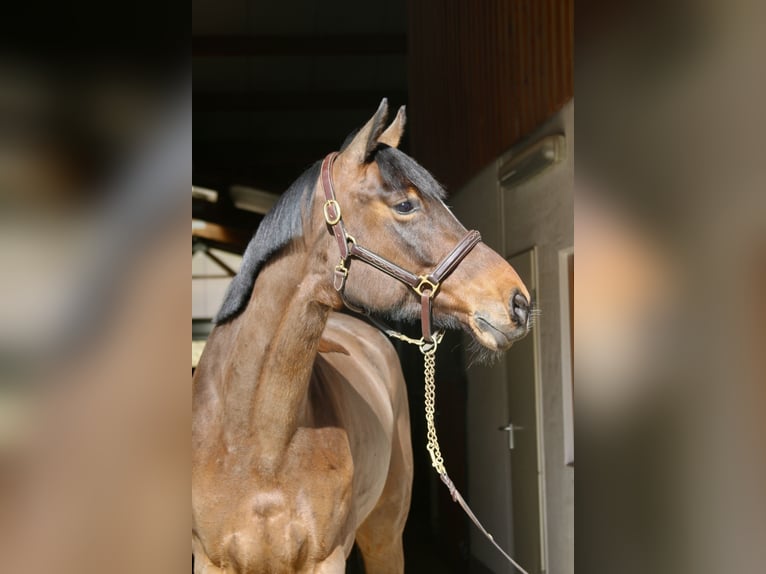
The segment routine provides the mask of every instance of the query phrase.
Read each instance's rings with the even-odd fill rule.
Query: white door
[[[467,458],[468,462],[469,503],[479,519],[504,549],[531,574],[544,573],[540,485],[541,477],[538,434],[538,389],[539,385],[537,332],[533,329],[532,333],[512,346],[499,362],[493,365],[471,364],[470,352],[468,358]],[[494,177],[485,182],[474,182],[470,194],[459,194],[453,198],[453,209],[467,227],[480,229],[485,243],[502,253],[503,221],[498,217],[487,217],[487,210],[498,197],[497,181]],[[517,572],[478,530],[471,526],[471,555],[485,567],[497,574]],[[533,247],[507,259],[517,271],[535,300],[538,280],[536,251]],[[495,214],[503,213],[499,204]]]
[[[510,485],[512,505],[512,537],[515,560],[531,574],[545,572],[544,557],[542,551],[542,537],[543,511],[540,494],[542,477],[543,459],[540,449],[538,416],[540,391],[539,364],[539,341],[538,332],[534,327],[529,335],[512,346],[505,355],[506,373],[507,422],[499,426],[498,430],[506,435],[510,468]],[[537,288],[538,282],[536,249],[532,248],[508,259],[528,288],[533,302],[537,300]]]

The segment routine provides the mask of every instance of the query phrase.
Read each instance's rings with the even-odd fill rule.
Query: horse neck
[[[308,385],[319,342],[329,314],[329,306],[318,302],[328,275],[317,269],[317,258],[299,248],[291,248],[263,270],[256,281],[250,302],[241,316],[236,321],[240,324],[229,353],[230,361],[225,374],[223,394],[227,442],[234,442],[233,447],[250,449],[262,469],[275,471],[296,429],[306,413]]]

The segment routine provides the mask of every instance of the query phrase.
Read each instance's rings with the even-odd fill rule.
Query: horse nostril
[[[521,326],[526,326],[529,313],[529,302],[525,296],[517,290],[511,298],[511,315],[515,323]]]

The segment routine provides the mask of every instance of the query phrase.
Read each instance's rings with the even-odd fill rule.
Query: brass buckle
[[[339,264],[335,266],[335,272],[342,275],[345,279],[348,275],[348,270],[346,266],[345,265],[345,261],[341,260]]]
[[[439,282],[435,283],[431,282],[426,276],[419,276],[420,282],[417,286],[413,287],[414,291],[421,296],[423,295],[422,291],[427,288],[430,288],[431,294],[431,298],[435,294],[439,286]]]
[[[324,217],[326,221],[330,226],[334,226],[340,221],[341,217],[341,209],[339,203],[334,199],[328,199],[324,204],[323,209]],[[332,206],[333,209],[336,215],[334,218],[329,216],[328,208]]]
[[[342,293],[345,287],[345,283],[347,279],[348,275],[348,269],[345,265],[345,262],[342,258],[338,265],[335,266],[333,278],[333,285],[336,291]]]

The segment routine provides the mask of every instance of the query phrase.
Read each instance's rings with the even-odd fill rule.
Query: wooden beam
[[[207,257],[208,257],[224,270],[229,277],[233,277],[238,273],[233,269],[224,261],[210,250],[208,249],[205,253]]]
[[[234,252],[243,252],[249,240],[251,235],[238,230],[213,223],[206,222],[203,228],[192,228],[192,237],[197,238],[201,240],[213,242],[217,245],[225,245],[230,247]]]
[[[244,233],[251,233],[258,225],[262,219],[261,215],[246,210],[238,209],[231,203],[228,194],[222,194],[220,203],[213,204],[194,198],[192,200],[192,218],[211,223],[216,223],[240,230]]]
[[[197,57],[233,57],[291,55],[323,56],[330,55],[362,55],[407,54],[407,34],[375,34],[355,35],[339,34],[337,35],[304,35],[300,36],[272,35],[249,36],[243,35],[215,35],[193,36],[192,41],[192,56]]]

